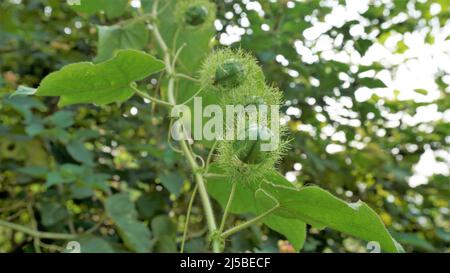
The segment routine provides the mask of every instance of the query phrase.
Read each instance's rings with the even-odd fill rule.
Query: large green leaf
[[[286,218],[278,216],[272,213],[267,216],[263,219],[264,224],[273,230],[274,230],[285,236],[296,250],[298,251],[302,248],[306,238],[306,223],[300,220],[296,219]],[[277,201],[272,199],[267,193],[260,189],[255,192],[256,205],[258,214],[262,214],[277,205]]]
[[[136,252],[149,252],[152,246],[149,230],[145,224],[137,220],[138,214],[133,203],[130,199],[127,193],[120,193],[109,197],[106,201],[105,206],[108,216],[110,217],[117,227],[119,234],[127,247]]]
[[[139,50],[143,48],[148,42],[149,36],[149,31],[144,23],[139,21],[122,25],[104,26],[98,26],[99,41],[98,42],[98,52],[97,56],[95,60],[98,62],[104,61],[112,57],[117,50],[124,49],[135,49]]]
[[[59,71],[50,74],[43,80],[37,90],[36,95],[41,96],[61,96],[60,104],[61,106],[78,103],[84,103],[107,104],[113,102],[121,102],[127,99],[133,95],[133,89],[129,86],[135,81],[140,80],[164,68],[164,64],[152,56],[140,51],[132,50],[120,50],[113,58],[105,62],[99,64],[95,64],[88,62],[77,63],[65,66]]]
[[[262,188],[266,194],[280,203],[281,207],[274,213],[281,217],[299,219],[309,224],[326,226],[350,235],[369,241],[377,241],[385,252],[399,252],[403,251],[400,245],[391,236],[376,213],[366,204],[360,201],[356,203],[347,203],[335,197],[325,190],[312,186],[299,189],[290,188],[269,183],[263,183]]]

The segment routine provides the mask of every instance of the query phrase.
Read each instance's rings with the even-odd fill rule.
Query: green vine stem
[[[31,201],[27,206],[28,211],[30,215],[30,219],[32,228],[35,230],[37,230],[38,226],[35,216],[32,203]],[[33,243],[36,253],[42,253],[40,246],[40,241],[38,237],[34,237],[33,242]]]
[[[208,154],[207,159],[205,165],[205,172],[204,177],[205,175],[205,178],[209,171],[209,166],[211,162],[212,158],[218,144],[218,140],[216,140],[210,150]]]
[[[184,231],[183,232],[183,236],[181,244],[180,253],[182,253],[184,252],[184,248],[187,235],[187,233],[190,217],[193,204],[196,195],[198,190],[198,185],[197,183],[193,190],[191,196],[189,203],[188,208],[186,215]]]
[[[192,77],[188,75],[180,73],[179,72],[176,76],[180,78],[182,78],[195,82],[200,82],[200,80]]]
[[[52,233],[48,232],[43,232],[36,230],[20,225],[9,222],[2,220],[0,220],[0,226],[1,226],[16,230],[32,236],[36,238],[46,239],[65,240],[72,240],[78,237],[76,236],[78,235],[72,234]]]
[[[185,105],[191,101],[197,96],[204,90],[204,88],[200,88],[197,92],[188,99],[179,105]]]
[[[143,91],[137,88],[134,84],[130,84],[130,86],[136,93],[137,94],[143,98],[147,99],[154,103],[165,106],[169,107],[173,107],[174,105],[168,102],[161,100],[155,98],[149,95]]]
[[[232,182],[232,186],[227,203],[223,213],[223,215],[219,229],[219,233],[222,233],[225,226],[225,225],[229,210],[233,201],[237,183],[236,182]]]
[[[217,227],[211,203],[207,191],[203,177],[198,171],[200,169],[186,141],[180,141],[181,149],[189,164],[192,171],[193,171],[195,180],[197,184],[208,226],[210,234],[214,234],[217,233]],[[176,76],[175,69],[172,65],[170,54],[170,52],[165,42],[160,33],[157,24],[152,24],[152,31],[155,38],[164,54],[164,62],[167,68],[165,68],[169,78],[168,85],[168,100],[170,104],[175,105],[177,104],[175,97],[175,82]],[[213,248],[213,252],[220,252],[220,241],[216,239],[213,239],[212,244]],[[157,18],[158,1],[156,0],[153,5],[152,14],[153,12],[153,18]]]
[[[254,224],[264,219],[264,218],[272,213],[280,207],[280,206],[278,203],[277,205],[267,211],[252,219],[239,225],[232,228],[226,231],[221,234],[221,238],[225,239],[226,238],[244,229],[249,227]]]

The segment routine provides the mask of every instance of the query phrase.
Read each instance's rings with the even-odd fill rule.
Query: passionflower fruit
[[[264,148],[263,144],[269,145],[271,140],[272,133],[270,129],[263,126],[261,127],[255,124],[250,126],[246,131],[245,140],[238,140],[233,144],[233,148],[235,151],[238,159],[242,162],[248,164],[258,164],[262,162],[270,151]]]
[[[234,88],[240,85],[244,80],[245,76],[245,72],[244,65],[239,61],[235,59],[228,59],[218,66],[215,72],[215,77],[214,81],[215,85],[225,88]]]
[[[198,26],[202,24],[206,21],[208,14],[208,10],[206,7],[202,6],[193,6],[189,8],[188,8],[185,13],[185,19],[186,23],[192,26]]]

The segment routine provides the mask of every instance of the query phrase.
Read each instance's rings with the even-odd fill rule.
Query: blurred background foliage
[[[450,2],[446,0],[388,0],[344,1],[340,0],[270,1],[217,1],[217,19],[214,23],[215,31],[181,35],[178,43],[198,44],[186,56],[186,63],[195,67],[212,47],[231,46],[251,52],[262,65],[268,82],[282,89],[286,100],[283,120],[290,130],[291,145],[287,155],[278,167],[290,182],[304,185],[315,184],[348,201],[364,200],[373,208],[407,252],[448,252],[450,244],[449,198],[450,136],[449,116],[450,52]],[[146,34],[140,35],[140,28],[126,22],[140,11],[148,12],[152,0],[130,1],[117,0],[103,11],[79,11],[59,0],[0,0],[0,219],[36,230],[70,234],[83,233],[82,244],[85,251],[119,252],[132,251],[175,252],[179,247],[188,202],[193,185],[185,160],[170,148],[167,138],[169,120],[166,111],[136,97],[121,105],[113,104],[107,106],[77,105],[58,109],[56,98],[9,96],[20,85],[36,87],[45,75],[70,63],[103,59],[119,48],[137,48],[158,54]],[[227,252],[292,252],[293,248],[282,236],[260,225],[231,236]],[[328,229],[318,230],[310,227],[303,252],[366,252],[365,243]],[[37,239],[19,231],[0,226],[0,252],[64,252],[65,240]],[[195,200],[186,251],[202,252],[207,250],[205,221],[200,203]],[[152,92],[160,92],[160,83],[157,76],[141,84]],[[209,148],[200,144],[196,146],[199,154],[206,155]],[[172,31],[168,27],[162,31],[166,39],[171,39]],[[177,6],[169,6],[165,12],[172,13]],[[232,221],[241,221],[242,217],[233,216]],[[164,20],[162,27],[171,25]]]

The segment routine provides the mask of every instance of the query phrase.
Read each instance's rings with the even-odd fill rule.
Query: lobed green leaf
[[[286,218],[299,219],[309,224],[328,227],[359,238],[365,240],[378,242],[383,250],[387,252],[403,252],[402,247],[393,239],[376,213],[366,204],[360,201],[353,203],[347,203],[337,198],[328,192],[318,187],[312,186],[295,189],[268,183],[263,183],[261,188],[280,203],[280,209],[274,212],[278,216]]]
[[[105,62],[99,64],[95,64],[88,62],[77,63],[65,66],[59,71],[50,74],[43,80],[36,92],[37,96],[61,96],[59,104],[62,106],[79,103],[94,103],[99,105],[125,101],[133,95],[134,91],[130,85],[135,81],[141,80],[150,75],[164,69],[164,64],[150,55],[140,51],[132,50],[120,50],[113,58]]]

